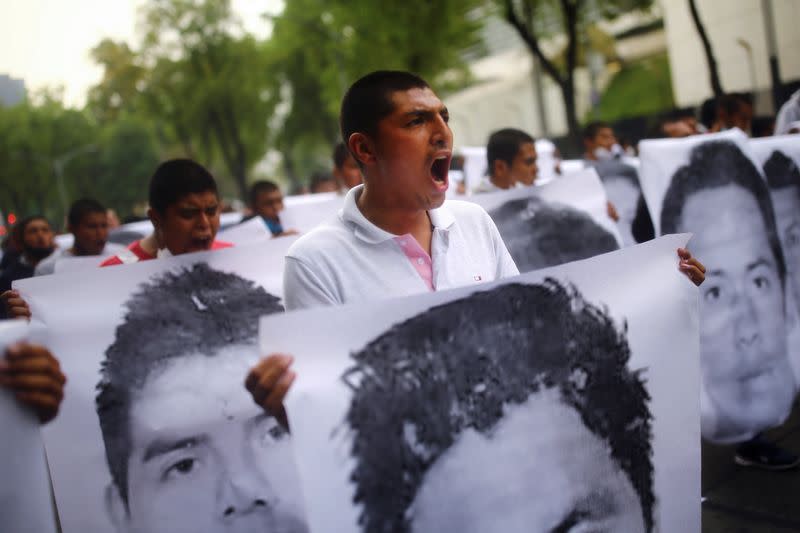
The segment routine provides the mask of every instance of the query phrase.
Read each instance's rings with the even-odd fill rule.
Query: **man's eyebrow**
[[[773,268],[773,263],[764,258],[759,258],[752,262],[747,265],[746,270],[749,272],[759,267]]]
[[[581,497],[572,504],[572,508],[560,522],[555,527],[550,530],[550,533],[566,533],[585,520],[599,521],[607,518],[618,512],[618,504],[613,493],[607,488],[603,488]]]
[[[150,443],[146,448],[142,462],[145,463],[156,457],[178,450],[188,448],[192,448],[204,444],[209,440],[207,435],[203,434],[175,440],[159,438]]]

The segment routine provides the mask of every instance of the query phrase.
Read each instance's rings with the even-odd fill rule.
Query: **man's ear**
[[[493,167],[491,170],[491,177],[504,177],[509,172],[510,168],[507,162],[501,159],[496,159],[493,163]]]
[[[362,133],[353,133],[348,140],[348,146],[355,159],[363,165],[373,163],[376,159],[376,157],[373,143],[369,137]]]
[[[112,480],[106,487],[104,495],[104,503],[108,517],[118,533],[127,533],[130,529],[130,519],[127,504],[123,501],[118,489]]]
[[[152,208],[148,208],[147,212],[147,216],[150,220],[154,227],[154,228],[158,229],[161,224],[161,218],[159,214]]]

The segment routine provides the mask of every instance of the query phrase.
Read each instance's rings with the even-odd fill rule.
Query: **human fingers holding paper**
[[[289,427],[283,405],[283,401],[297,374],[289,368],[294,359],[289,355],[271,354],[263,359],[254,367],[250,371],[244,384],[256,403],[281,422],[284,427]]]
[[[3,357],[0,361],[0,385],[8,388],[14,392],[18,400],[34,410],[42,423],[47,423],[57,415],[63,396],[63,390],[66,379],[60,368],[58,360],[45,348],[39,345],[27,343],[19,343],[8,347]]]
[[[9,290],[0,294],[0,300],[2,300],[9,318],[24,318],[29,319],[31,315],[30,309],[27,303],[16,290]]]

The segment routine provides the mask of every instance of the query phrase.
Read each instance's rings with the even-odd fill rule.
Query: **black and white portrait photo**
[[[485,208],[497,227],[520,272],[526,272],[588,258],[619,249],[622,241],[617,227],[607,214],[605,190],[593,168],[558,179],[539,187],[528,187],[472,196],[471,200]]]
[[[520,272],[526,272],[588,258],[619,249],[617,241],[613,234],[599,224],[586,212],[567,205],[547,202],[538,197],[511,200],[494,209],[489,212]]]
[[[594,166],[605,188],[608,199],[614,206],[619,217],[617,223],[624,246],[636,244],[632,228],[636,217],[638,204],[642,194],[637,170],[632,166],[615,159],[603,161],[598,161]]]
[[[311,532],[508,532],[592,531],[611,532],[699,531],[699,498],[699,457],[696,440],[699,436],[699,408],[688,392],[700,393],[696,353],[689,338],[680,338],[664,353],[677,328],[698,331],[692,288],[668,273],[665,286],[656,290],[662,307],[654,314],[640,305],[636,292],[648,283],[643,279],[674,267],[669,248],[681,240],[675,236],[667,240],[528,274],[480,290],[466,289],[396,300],[389,306],[349,306],[346,313],[323,309],[262,318],[262,348],[295,354],[298,379],[286,402]],[[642,278],[620,291],[622,278],[638,278],[619,266],[628,263],[643,265]],[[324,323],[313,340],[301,332],[302,322]],[[684,387],[669,386],[679,375]]]
[[[90,272],[92,284],[76,283],[86,271],[53,276],[62,280],[61,299],[34,283],[25,286],[33,306],[48,309],[42,316],[50,332],[50,348],[58,354],[69,380],[61,415],[43,432],[63,533],[95,531],[127,533],[254,532],[303,533],[307,531],[300,488],[288,432],[254,403],[242,384],[247,371],[258,359],[258,317],[282,312],[280,276],[286,244],[279,238],[261,245],[186,255]],[[75,305],[80,287],[92,291],[86,305]],[[72,313],[57,312],[58,307],[72,304]]]
[[[509,284],[434,307],[392,328],[352,356],[354,364],[341,378],[354,390],[346,421],[353,438],[351,453],[355,461],[351,476],[355,486],[354,503],[362,505],[359,520],[363,532],[482,532],[565,531],[572,530],[652,532],[654,507],[651,420],[643,372],[628,368],[629,347],[624,333],[602,309],[587,303],[575,289],[549,279],[540,284]]]
[[[787,269],[775,219],[775,212],[767,184],[743,143],[734,138],[709,137],[709,140],[695,141],[685,145],[684,155],[664,191],[658,218],[662,234],[690,232],[694,234],[688,248],[707,266],[707,279],[700,289],[701,327],[701,366],[704,386],[701,404],[703,408],[703,436],[710,440],[721,442],[741,441],[781,423],[788,414],[795,396],[796,385],[788,355],[788,328],[786,291]]]

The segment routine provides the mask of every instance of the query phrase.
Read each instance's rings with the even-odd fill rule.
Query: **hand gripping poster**
[[[292,354],[297,377],[286,402],[310,530],[314,533],[399,532],[520,533],[566,531],[699,533],[700,527],[699,379],[697,290],[677,269],[675,251],[689,237],[674,235],[625,250],[476,287],[431,293],[392,301],[299,311],[262,318],[260,333],[262,351]]]
[[[770,191],[744,134],[739,129],[723,133],[685,138],[644,141],[640,144],[642,186],[654,223],[662,234],[690,232],[694,235],[688,247],[707,267],[707,279],[700,289],[701,372],[702,376],[701,405],[703,437],[714,442],[729,443],[746,441],[762,431],[780,425],[789,413],[796,393],[796,383],[789,357],[789,342],[791,323],[786,287],[790,285]]]
[[[124,265],[26,280],[16,286],[30,304],[34,320],[45,323],[49,348],[58,357],[68,380],[61,412],[43,433],[63,533],[111,532],[138,533],[258,532],[299,533],[307,532],[289,434],[254,404],[243,384],[249,368],[258,360],[258,316],[281,313],[283,257],[294,238],[281,238],[252,245]]]
[[[614,222],[607,214],[607,201],[605,191],[594,169],[587,169],[561,178],[539,187],[524,187],[503,191],[471,195],[467,200],[481,205],[491,216],[520,272],[526,272],[587,258],[619,249],[622,243],[620,234]]]

